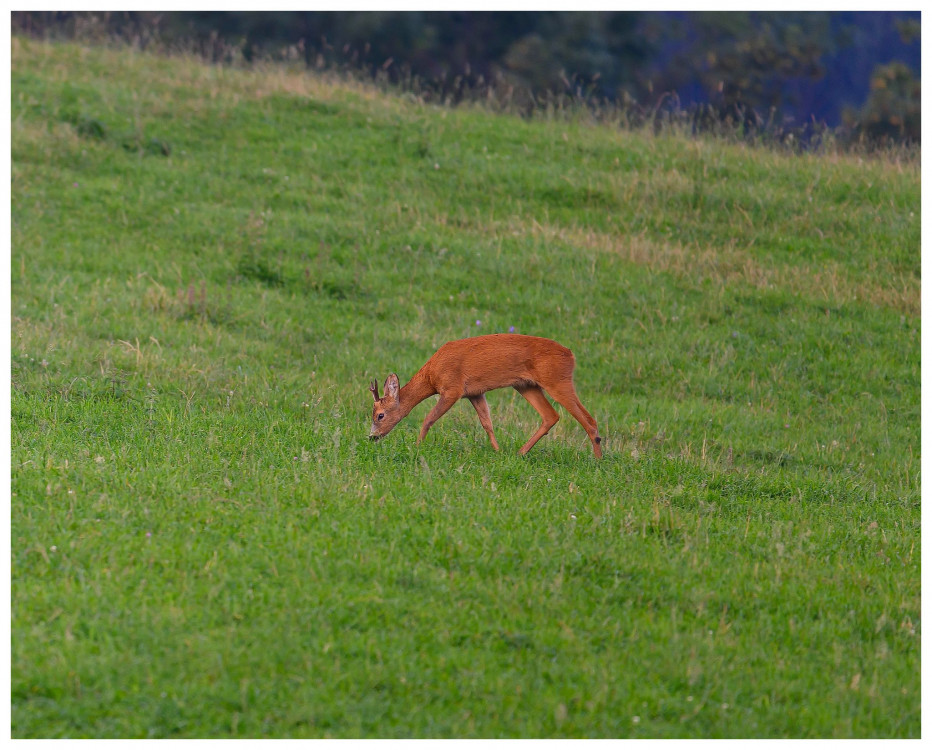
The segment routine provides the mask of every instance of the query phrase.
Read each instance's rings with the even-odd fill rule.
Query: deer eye
[[[384,413],[380,413],[377,415],[377,419],[381,421],[382,420],[383,420],[385,415]]]

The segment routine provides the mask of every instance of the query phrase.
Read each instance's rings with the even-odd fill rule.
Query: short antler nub
[[[378,385],[377,380],[372,380],[369,390],[372,392],[375,402],[379,400]]]

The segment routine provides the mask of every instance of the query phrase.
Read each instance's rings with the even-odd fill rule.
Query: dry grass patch
[[[733,244],[710,248],[702,248],[665,241],[657,241],[642,235],[613,235],[582,227],[562,227],[533,221],[526,223],[523,231],[546,242],[557,242],[612,254],[629,262],[690,279],[696,284],[708,278],[720,284],[740,283],[759,289],[781,289],[834,304],[860,301],[892,309],[905,315],[918,316],[920,312],[920,280],[900,275],[894,285],[853,278],[841,263],[833,262],[779,266],[766,264]]]

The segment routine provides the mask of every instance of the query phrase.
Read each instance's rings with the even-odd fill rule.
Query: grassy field
[[[920,733],[920,181],[918,159],[786,154],[734,143],[634,132],[546,112],[529,121],[472,108],[441,108],[281,67],[234,71],[177,57],[12,39],[12,732],[14,737],[457,737],[918,737]],[[383,442],[369,443],[370,379],[397,372],[404,383],[445,340],[511,329],[556,339],[576,352],[576,390],[599,424],[606,457],[595,460],[583,429],[568,415],[524,459],[515,453],[538,425],[537,413],[510,389],[488,396],[501,452],[493,453],[469,403],[459,404],[416,446],[428,399]]]

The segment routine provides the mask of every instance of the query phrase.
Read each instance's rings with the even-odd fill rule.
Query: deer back
[[[545,338],[516,334],[493,334],[449,342],[438,349],[425,366],[429,380],[438,392],[459,392],[467,396],[476,395],[502,387],[539,385],[546,388],[548,384],[558,383],[572,377],[575,361],[571,351],[554,341]]]

